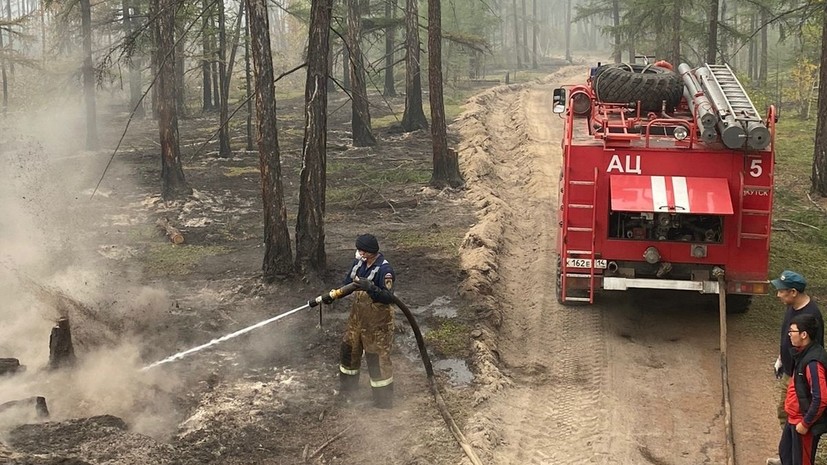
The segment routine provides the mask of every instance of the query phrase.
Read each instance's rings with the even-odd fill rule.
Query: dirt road
[[[469,422],[470,436],[492,464],[571,464],[594,463],[717,464],[726,462],[724,437],[717,312],[712,300],[701,296],[647,293],[606,295],[596,306],[567,308],[558,304],[555,297],[556,196],[561,159],[562,120],[550,112],[551,90],[559,84],[580,82],[587,72],[585,67],[566,68],[533,85],[495,88],[479,96],[458,124],[464,142],[461,151],[471,187],[469,196],[480,207],[479,221],[466,238],[463,250],[469,277],[464,290],[488,309],[490,325],[476,344],[479,381],[485,385],[478,393],[479,411]],[[754,340],[741,319],[730,318],[730,381],[738,463],[761,463],[772,454],[777,442],[770,365],[775,344],[773,340]]]

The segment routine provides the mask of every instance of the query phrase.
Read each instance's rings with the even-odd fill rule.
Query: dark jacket
[[[824,346],[824,325],[822,315],[817,304],[811,299],[809,303],[800,309],[796,310],[791,306],[787,306],[781,328],[780,347],[780,355],[782,363],[782,369],[788,376],[792,376],[794,367],[794,363],[792,358],[793,348],[788,333],[790,324],[793,317],[800,314],[810,314],[814,316],[818,322],[819,326],[818,332],[813,339],[814,343]]]
[[[795,373],[793,379],[794,388],[798,402],[798,408],[803,417],[803,421],[809,428],[813,435],[819,436],[827,431],[827,416],[823,410],[818,412],[823,400],[827,396],[827,392],[821,392],[823,385],[817,377],[817,363],[827,368],[827,354],[820,344],[814,342],[801,352],[792,354],[795,364]],[[810,370],[810,380],[808,382],[807,371]],[[814,365],[808,368],[812,364]]]

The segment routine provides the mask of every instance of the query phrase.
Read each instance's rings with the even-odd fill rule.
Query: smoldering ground
[[[108,413],[125,418],[136,431],[155,434],[168,434],[175,424],[168,394],[178,388],[178,382],[175,376],[139,372],[142,348],[135,336],[170,309],[170,303],[166,290],[134,284],[139,273],[120,262],[111,262],[97,252],[100,235],[106,235],[107,215],[100,201],[88,198],[102,166],[105,152],[84,152],[71,112],[54,109],[39,119],[29,116],[3,119],[0,123],[0,162],[6,168],[0,171],[0,296],[0,357],[16,357],[27,369],[22,373],[0,378],[0,403],[36,396],[46,396],[52,420]],[[50,330],[60,317],[68,317],[72,325],[77,363],[72,369],[48,371]],[[5,412],[0,419],[1,433],[16,425],[33,419],[30,410]]]

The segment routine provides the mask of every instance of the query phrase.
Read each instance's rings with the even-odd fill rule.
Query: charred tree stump
[[[29,408],[34,407],[35,413],[38,418],[45,418],[49,417],[49,413],[45,397],[39,396],[7,402],[0,404],[0,414],[10,409],[23,408]]]
[[[24,370],[24,367],[20,365],[19,360],[15,358],[0,358],[0,375],[13,374]]]
[[[182,244],[184,241],[184,237],[178,229],[173,226],[168,219],[169,218],[164,217],[159,219],[156,224],[166,235],[173,244],[178,245]]]
[[[50,350],[49,365],[50,370],[73,365],[76,360],[72,342],[69,318],[60,318],[56,326],[52,328],[49,345]]]

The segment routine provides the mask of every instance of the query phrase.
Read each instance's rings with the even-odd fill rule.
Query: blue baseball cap
[[[803,276],[793,271],[786,270],[781,273],[778,279],[771,280],[771,282],[776,289],[781,290],[794,289],[800,292],[804,292],[807,282]]]

